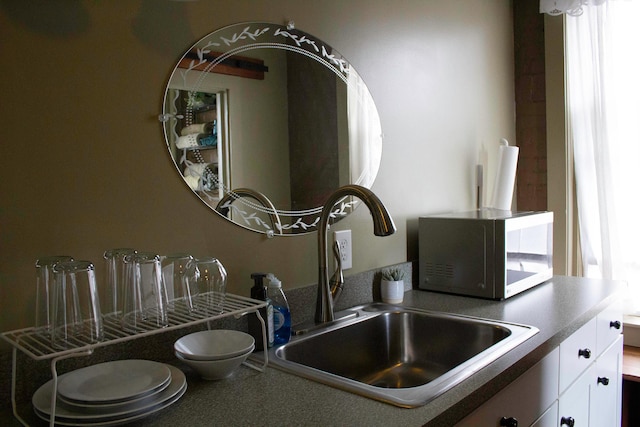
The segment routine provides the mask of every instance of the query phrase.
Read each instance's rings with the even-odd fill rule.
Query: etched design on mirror
[[[268,198],[260,192],[246,188],[240,188],[229,192],[220,200],[216,207],[216,211],[226,217],[230,211],[235,210],[241,215],[243,219],[248,225],[255,222],[255,225],[263,227],[269,238],[274,237],[274,229],[281,231],[282,227],[281,222],[276,209]],[[271,222],[271,227],[260,218],[253,214],[242,211],[235,205],[232,204],[233,201],[243,197],[250,197],[260,202],[263,207],[252,204],[250,204],[253,208],[269,215]]]
[[[356,71],[340,54],[320,40],[294,28],[266,23],[242,23],[223,28],[208,35],[192,46],[179,61],[172,74],[165,92],[163,112],[159,117],[163,124],[166,143],[176,167],[191,190],[206,204],[220,215],[245,228],[272,236],[302,234],[316,231],[322,207],[327,197],[341,186],[354,183],[370,189],[380,165],[382,145],[382,132],[376,107],[368,89]],[[358,206],[360,200],[353,198],[340,202],[330,217],[332,223],[344,218]]]
[[[259,195],[267,200],[262,202],[263,206],[252,203],[243,198],[241,204],[249,206],[254,212],[245,211],[232,202],[238,200],[242,197],[251,197],[260,200],[256,195],[252,194],[254,190],[242,189],[237,189],[227,193],[223,199],[218,204],[216,210],[225,217],[231,210],[237,213],[250,228],[256,227],[264,229],[268,237],[273,237],[276,232],[282,234],[287,230],[298,228],[306,231],[311,228],[315,229],[320,218],[317,216],[312,224],[307,224],[300,218],[291,224],[282,224],[279,218],[278,212],[264,195]],[[356,199],[349,201],[342,201],[336,205],[330,215],[330,218],[334,221],[347,215],[355,208]],[[261,212],[270,216],[271,220],[270,224],[266,223],[263,219],[257,216],[256,212]]]

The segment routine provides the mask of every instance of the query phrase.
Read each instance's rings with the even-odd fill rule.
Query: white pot
[[[383,302],[393,304],[398,304],[403,302],[404,290],[404,280],[396,281],[389,281],[382,279],[381,282],[381,297]]]

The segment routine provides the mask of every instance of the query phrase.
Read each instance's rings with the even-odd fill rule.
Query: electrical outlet
[[[337,241],[339,244],[342,261],[342,270],[346,270],[352,268],[352,245],[351,230],[343,230],[339,231],[334,231],[334,245]]]

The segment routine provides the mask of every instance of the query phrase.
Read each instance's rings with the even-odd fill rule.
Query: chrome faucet
[[[327,239],[329,224],[329,219],[336,203],[348,196],[358,197],[368,208],[373,218],[374,234],[378,236],[388,236],[394,233],[396,229],[392,219],[386,208],[377,196],[369,189],[356,185],[347,185],[340,188],[330,195],[324,205],[320,216],[318,228],[318,254],[319,270],[317,300],[315,319],[316,323],[324,323],[334,320],[334,297],[341,291],[342,285],[337,286],[336,280],[332,280],[334,286],[331,290],[328,276],[327,257]],[[336,276],[341,276],[341,272],[336,271]]]

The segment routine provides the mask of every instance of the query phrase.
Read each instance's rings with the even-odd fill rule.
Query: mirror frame
[[[179,79],[179,86],[190,93],[209,92],[202,87],[204,78],[216,67],[238,54],[256,49],[280,49],[301,54],[316,61],[335,73],[357,97],[358,106],[365,105],[375,118],[372,128],[374,132],[366,133],[373,136],[359,143],[376,148],[373,161],[355,182],[349,182],[370,188],[378,172],[382,155],[382,131],[378,112],[368,88],[354,69],[340,54],[319,39],[295,29],[291,23],[286,26],[262,22],[237,23],[219,29],[198,40],[180,59],[172,72],[164,92],[163,110],[158,119],[162,122],[166,146],[180,175],[191,190],[209,207],[222,217],[245,229],[266,234],[268,238],[275,235],[292,236],[316,232],[322,205],[301,211],[277,210],[265,194],[246,188],[230,189],[223,182],[219,185],[222,189],[217,198],[190,185],[180,168],[170,143],[169,128],[184,116],[168,108],[172,83]],[[330,223],[335,223],[353,211],[361,202],[356,198],[345,198],[336,204],[330,216]],[[203,167],[203,175],[213,174],[195,147],[196,157]],[[221,164],[230,165],[228,146]],[[219,200],[215,208],[210,204],[211,200]],[[188,84],[195,76],[195,85]],[[280,219],[291,218],[291,222]],[[228,127],[221,132],[229,132]],[[350,148],[354,142],[349,141]]]

